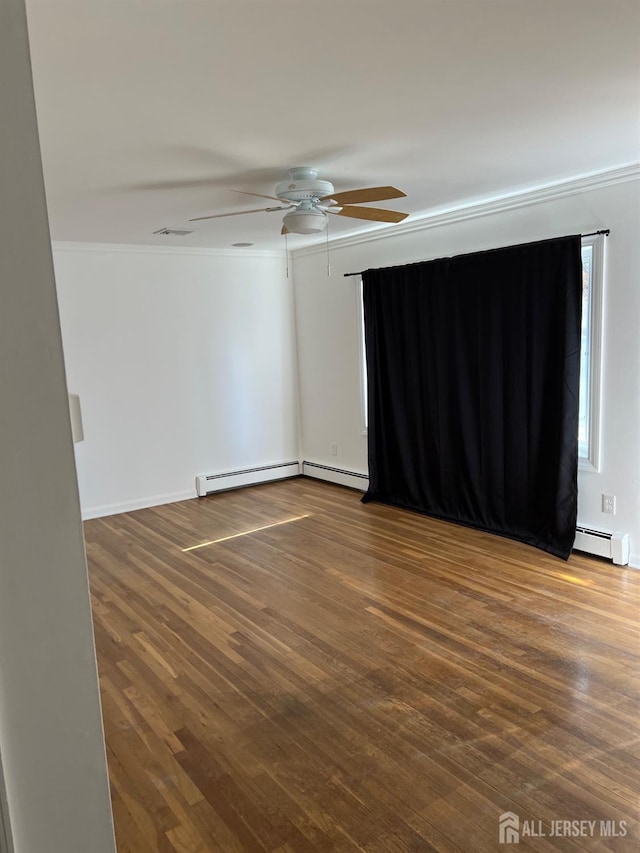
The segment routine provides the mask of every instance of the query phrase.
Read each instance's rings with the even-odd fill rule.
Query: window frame
[[[360,400],[361,435],[368,436],[368,404],[367,371],[365,337],[364,314],[363,291],[363,281],[361,275],[356,278],[356,284],[355,291],[358,322],[359,356]]]
[[[589,312],[588,323],[589,332],[587,357],[589,361],[587,416],[587,435],[586,452],[581,453],[579,448],[579,470],[600,472],[601,390],[603,310],[605,253],[605,234],[596,234],[581,238],[581,249],[590,246],[592,251],[591,266],[591,275],[588,304],[585,309]],[[585,354],[581,348],[581,364]]]
[[[578,470],[600,472],[600,454],[602,343],[605,257],[605,234],[595,234],[581,238],[581,250],[589,245],[592,251],[589,295],[586,309],[589,313],[588,326],[588,351],[586,356],[589,360],[587,416],[587,435],[586,452],[580,453],[579,440],[577,435],[578,449]],[[366,353],[364,327],[363,286],[362,275],[356,279],[356,295],[358,312],[359,346],[360,401],[361,419],[361,434],[366,436],[368,432]],[[581,365],[585,354],[581,346]]]

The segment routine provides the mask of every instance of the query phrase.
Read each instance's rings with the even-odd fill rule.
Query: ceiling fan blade
[[[371,208],[348,205],[339,210],[335,210],[327,207],[326,212],[348,217],[359,219],[375,221],[395,223],[399,223],[409,216],[409,214],[391,210],[378,208]]]
[[[271,212],[291,209],[292,205],[284,207],[272,207],[239,211],[226,213],[193,218],[189,220],[190,222],[218,218],[228,217],[237,215],[241,215],[259,212]]]
[[[365,202],[372,202],[391,199],[395,198],[406,197],[406,193],[391,186],[386,186],[382,187],[373,187],[353,190],[339,193],[323,197],[319,200],[332,199],[339,204],[352,204]]]
[[[243,191],[232,189],[231,191],[238,193],[272,200],[281,202],[282,200],[274,196],[255,193],[253,192]]]

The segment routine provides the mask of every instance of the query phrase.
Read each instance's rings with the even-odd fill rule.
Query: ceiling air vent
[[[169,236],[167,235],[184,236],[193,233],[193,231],[181,229],[164,227],[152,233],[155,235],[162,235]]]

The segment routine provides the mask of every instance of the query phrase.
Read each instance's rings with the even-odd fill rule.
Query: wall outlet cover
[[[616,496],[602,494],[602,512],[608,514],[615,514],[616,508]]]

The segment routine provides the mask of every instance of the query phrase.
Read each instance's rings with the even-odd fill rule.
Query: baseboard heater
[[[362,491],[368,490],[368,475],[308,461],[302,461],[302,475],[350,487]]]
[[[628,533],[601,531],[577,526],[573,549],[609,559],[616,565],[627,565],[629,561],[629,537]]]
[[[196,476],[196,493],[200,497],[216,492],[283,479],[299,476],[300,472],[299,462],[295,461],[262,466],[248,469]]]
[[[207,475],[197,475],[196,480],[196,491],[199,498],[211,493],[303,475],[354,488],[360,491],[366,491],[368,487],[368,475],[304,460],[302,463],[295,461]],[[629,565],[629,537],[628,533],[602,531],[578,526],[573,549],[612,560],[615,565]]]

